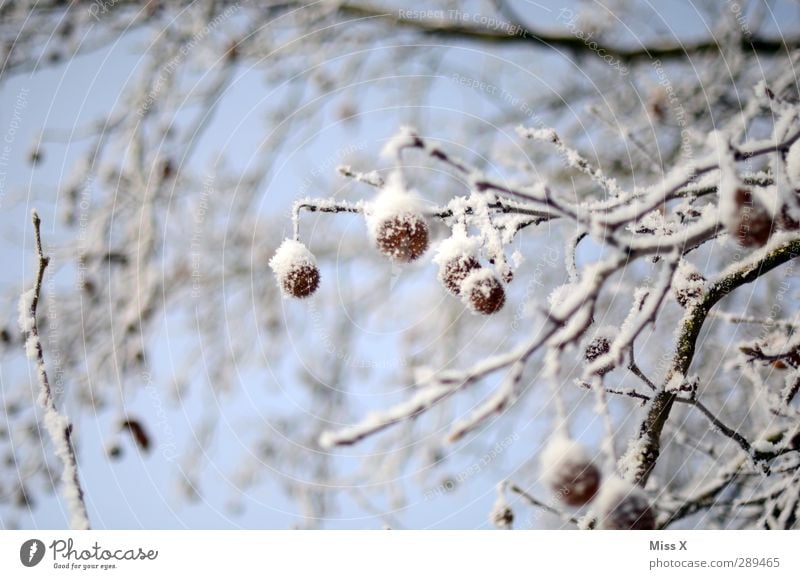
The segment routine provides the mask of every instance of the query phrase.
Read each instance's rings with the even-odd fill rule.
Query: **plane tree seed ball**
[[[379,251],[391,259],[402,262],[411,262],[422,256],[428,248],[429,240],[429,232],[422,205],[416,192],[407,189],[399,171],[389,175],[383,188],[376,198],[365,208],[365,215],[368,227]]]
[[[592,500],[600,487],[601,477],[601,472],[588,456],[585,450],[581,445],[562,436],[557,436],[550,441],[541,456],[541,464],[545,480],[559,500],[570,506],[577,507],[583,506]]]
[[[438,276],[439,282],[453,295],[458,297],[461,293],[461,285],[465,279],[471,272],[480,268],[480,264],[478,260],[478,240],[467,236],[464,230],[456,228],[450,237],[440,242],[436,248],[436,253],[432,260],[439,267]]]
[[[291,270],[282,281],[284,291],[293,297],[300,298],[304,298],[310,296],[318,289],[320,280],[320,274],[318,269],[314,266],[306,264],[300,264]]]
[[[589,365],[605,354],[609,353],[611,345],[611,338],[604,334],[595,337],[585,346],[583,358]],[[614,369],[613,363],[598,370],[596,374],[604,375]]]
[[[383,254],[392,259],[403,262],[411,262],[422,256],[428,248],[428,227],[422,216],[411,214],[405,214],[396,216],[383,220],[376,228],[376,242],[379,249]]]
[[[465,256],[453,258],[445,264],[441,273],[441,278],[442,282],[448,291],[458,297],[461,293],[460,289],[461,285],[469,273],[480,268],[480,264],[475,257],[468,255],[463,255]]]
[[[480,268],[469,273],[460,286],[461,299],[473,312],[486,315],[494,314],[502,308],[505,302],[505,292],[501,283],[489,268]]]
[[[305,298],[311,295],[318,289],[320,282],[320,273],[313,255],[301,242],[286,238],[270,261],[270,266],[275,274],[279,288],[285,297]]]
[[[773,221],[767,210],[755,199],[750,191],[745,189],[738,189],[735,196],[735,202],[737,213],[733,223],[733,234],[740,245],[744,247],[760,247],[766,244],[772,234],[773,226]]]
[[[600,529],[615,530],[653,530],[656,526],[655,514],[646,495],[640,488],[619,478],[615,478],[604,483],[597,497],[598,520]]]

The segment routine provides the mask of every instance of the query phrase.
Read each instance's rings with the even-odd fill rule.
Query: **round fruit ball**
[[[585,347],[583,357],[586,362],[590,364],[610,351],[611,339],[605,335],[599,335],[592,339]],[[614,369],[613,363],[598,370],[597,373],[602,376]]]
[[[301,242],[286,238],[270,261],[270,266],[274,271],[278,285],[285,297],[305,298],[311,295],[318,289],[320,282],[320,274],[313,255]]]
[[[598,507],[598,521],[600,529],[615,530],[653,530],[656,526],[655,514],[650,506],[650,502],[642,490],[630,483],[616,478],[603,484],[597,499]]]
[[[494,314],[502,308],[505,302],[505,292],[501,283],[496,277],[492,271],[487,268],[480,268],[470,272],[464,279],[459,288],[462,300],[473,312],[488,315]]]
[[[403,214],[384,219],[377,225],[375,232],[376,243],[379,250],[389,258],[406,263],[414,261],[423,255],[428,247],[428,227],[425,221],[421,216],[414,214]]]
[[[298,264],[297,266],[289,270],[286,275],[281,281],[284,292],[292,297],[299,298],[304,298],[310,296],[319,288],[320,276],[319,270],[313,265],[305,264]]]
[[[583,506],[593,499],[599,489],[601,480],[601,473],[588,456],[582,446],[564,437],[556,437],[548,445],[542,454],[541,461],[546,481],[554,493],[561,501],[570,506],[577,507]]]
[[[480,268],[478,260],[473,255],[463,255],[451,259],[442,266],[440,270],[440,278],[443,284],[448,291],[455,296],[459,296],[461,292],[460,288],[465,279],[471,272]]]
[[[773,220],[765,208],[755,199],[750,191],[745,189],[738,189],[735,196],[735,202],[737,209],[737,214],[734,220],[732,233],[736,238],[739,244],[744,247],[760,247],[766,244],[772,234],[773,226]]]

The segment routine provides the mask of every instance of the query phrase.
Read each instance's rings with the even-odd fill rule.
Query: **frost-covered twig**
[[[555,324],[551,324],[550,328],[543,331],[529,342],[509,352],[490,357],[477,363],[465,370],[450,370],[431,377],[428,385],[409,400],[384,411],[371,413],[356,425],[332,432],[326,432],[321,435],[319,442],[324,447],[351,445],[390,426],[417,416],[429,410],[454,393],[496,371],[517,363],[522,363],[547,342],[559,327]]]
[[[532,506],[543,510],[560,518],[565,521],[578,525],[579,523],[578,519],[551,506],[539,500],[517,485],[512,483],[507,486],[508,490],[518,495]]]
[[[554,129],[548,128],[526,128],[521,126],[517,128],[517,133],[524,138],[552,143],[565,159],[567,166],[585,174],[610,194],[616,196],[622,193],[615,179],[607,177],[600,168],[594,166],[584,157],[574,149],[565,144]]]
[[[519,388],[525,364],[523,360],[512,365],[500,388],[485,402],[474,411],[471,416],[455,425],[448,436],[449,442],[455,442],[478,427],[491,416],[502,412],[511,406],[517,399],[520,393]]]
[[[677,397],[676,392],[667,386],[683,381],[694,358],[697,340],[704,322],[713,306],[738,287],[753,281],[777,267],[800,255],[800,239],[786,240],[778,240],[752,255],[743,263],[738,263],[708,286],[702,298],[693,304],[682,321],[672,365],[666,376],[663,389],[656,394],[648,405],[648,411],[640,426],[639,437],[630,443],[628,451],[622,460],[621,470],[629,475],[634,482],[644,486],[659,457],[661,432]]]
[[[718,430],[727,437],[733,440],[747,453],[753,455],[753,451],[752,446],[748,440],[734,429],[728,426],[717,417],[703,404],[695,398],[688,398],[676,397],[676,401],[688,404],[693,406],[703,413],[714,426]]]
[[[58,412],[52,392],[46,369],[42,347],[38,332],[36,318],[45,270],[50,260],[44,255],[41,240],[39,217],[35,209],[32,213],[32,222],[34,227],[35,245],[38,261],[37,273],[34,287],[22,294],[19,304],[19,326],[26,336],[26,350],[29,358],[35,361],[40,390],[38,402],[44,412],[44,424],[54,446],[56,456],[62,461],[64,466],[61,478],[66,505],[70,515],[70,526],[74,529],[89,529],[90,525],[82,488],[80,483],[77,462],[71,438],[72,426],[67,417]]]

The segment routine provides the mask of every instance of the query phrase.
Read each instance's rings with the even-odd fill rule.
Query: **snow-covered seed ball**
[[[461,295],[461,285],[465,279],[471,272],[480,268],[478,257],[478,240],[467,235],[463,228],[456,228],[450,237],[440,242],[436,248],[436,253],[432,260],[439,266],[438,279],[451,294],[457,296]]]
[[[611,345],[611,339],[605,335],[598,335],[589,342],[585,347],[583,356],[585,361],[590,364],[605,354],[609,353]],[[603,375],[613,370],[614,366],[612,365],[608,365],[596,371],[599,375]]]
[[[460,295],[460,287],[464,280],[472,271],[481,268],[478,261],[473,255],[465,255],[451,259],[445,263],[440,272],[440,278],[443,284],[449,292],[456,296]]]
[[[377,226],[375,234],[378,248],[383,254],[392,259],[403,262],[412,262],[424,254],[428,246],[428,228],[422,216],[411,214],[393,216],[384,220]]]
[[[313,255],[302,243],[291,239],[285,239],[269,263],[275,274],[278,285],[285,297],[304,298],[310,296],[318,289],[320,281],[320,273]]]
[[[610,530],[654,530],[656,525],[655,515],[648,499],[642,490],[638,487],[617,477],[603,483],[597,498],[597,507],[599,528]]]
[[[737,213],[733,223],[733,229],[730,233],[735,236],[738,243],[744,247],[760,247],[766,244],[772,234],[773,226],[773,220],[765,208],[755,199],[750,191],[745,189],[738,189],[735,196],[735,202],[737,209]]]
[[[541,456],[542,469],[546,482],[561,501],[568,505],[576,507],[583,506],[593,499],[600,486],[601,478],[600,470],[593,463],[582,446],[575,442],[561,436],[557,436],[549,442]]]
[[[489,268],[480,268],[469,273],[459,287],[462,300],[473,312],[488,315],[494,314],[502,308],[505,302],[505,292],[501,283]]]
[[[681,261],[673,281],[673,290],[676,301],[683,307],[687,308],[702,298],[705,292],[706,279],[702,275],[693,265],[686,261]]]
[[[424,217],[424,209],[417,193],[407,189],[401,174],[395,171],[389,175],[384,186],[378,196],[364,209],[368,227],[374,241],[381,252],[391,259],[403,262],[411,262],[422,256],[428,248],[429,238],[428,226]]]

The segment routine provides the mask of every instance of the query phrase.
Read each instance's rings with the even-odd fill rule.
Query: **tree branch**
[[[800,255],[800,239],[795,239],[756,255],[762,255],[710,284],[701,300],[694,304],[683,320],[672,365],[665,379],[664,389],[656,394],[651,401],[645,418],[640,426],[639,438],[631,443],[626,458],[632,459],[635,463],[629,473],[635,483],[644,487],[659,457],[661,433],[678,394],[665,387],[674,381],[683,380],[692,362],[696,349],[696,343],[704,322],[713,306],[738,287],[751,282],[775,268]]]
[[[510,23],[507,27],[493,28],[464,24],[452,19],[417,18],[404,16],[402,10],[391,11],[365,3],[361,4],[343,4],[339,9],[343,15],[359,18],[381,18],[396,26],[406,27],[439,38],[470,41],[502,45],[535,45],[551,49],[560,49],[589,54],[605,53],[622,61],[631,62],[646,60],[671,60],[706,54],[713,55],[729,47],[719,45],[715,38],[693,42],[679,42],[674,44],[644,45],[629,48],[600,42],[593,38],[591,43],[597,47],[590,48],[585,39],[577,35],[539,30]],[[739,42],[741,50],[773,55],[778,52],[786,52],[800,45],[800,38],[771,38],[742,36]]]
[[[73,529],[89,529],[90,525],[84,499],[84,494],[80,483],[77,462],[72,442],[72,425],[66,417],[58,412],[46,370],[42,347],[37,328],[37,311],[40,298],[45,269],[49,263],[49,258],[44,255],[41,240],[39,216],[34,209],[32,215],[35,237],[35,246],[38,259],[36,282],[32,289],[22,294],[19,305],[20,312],[19,321],[20,327],[26,336],[26,349],[28,357],[35,360],[40,390],[38,401],[44,412],[44,423],[55,449],[55,454],[64,464],[61,480],[64,487],[63,491],[70,517],[70,524]]]

